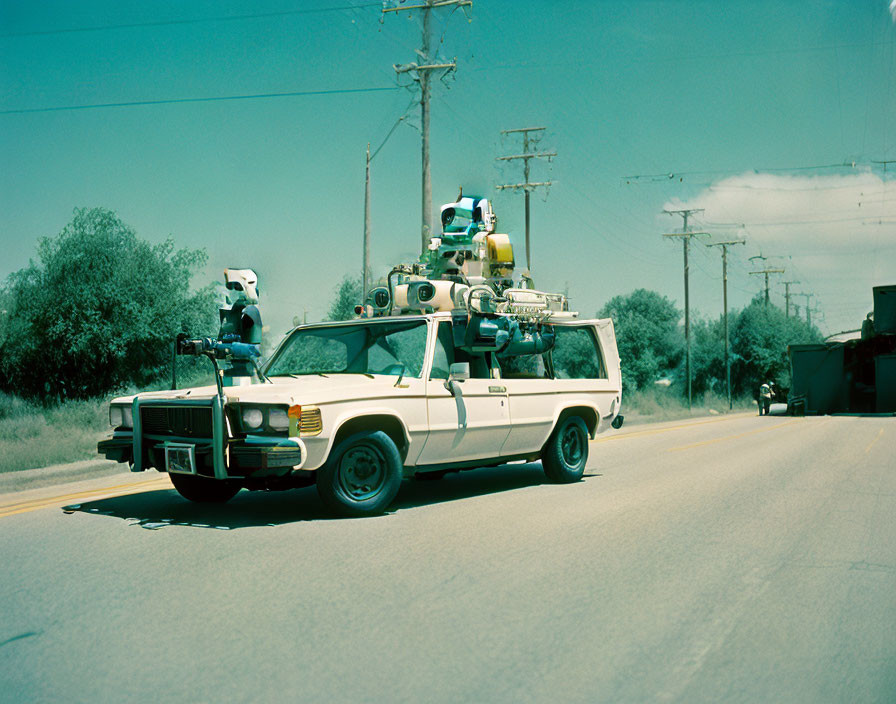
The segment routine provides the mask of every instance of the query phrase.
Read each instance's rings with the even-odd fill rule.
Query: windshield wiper
[[[402,380],[405,372],[406,368],[403,364],[398,379],[394,385],[396,387],[400,386]]]

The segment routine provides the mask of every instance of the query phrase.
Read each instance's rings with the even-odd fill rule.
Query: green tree
[[[362,303],[361,286],[361,281],[359,277],[352,277],[346,274],[334,290],[334,297],[327,316],[327,320],[332,321],[349,320],[356,317],[355,306]]]
[[[11,305],[11,300],[7,292],[2,288],[0,288],[0,350],[2,350],[3,343],[6,337],[6,333],[8,316]]]
[[[787,345],[821,342],[823,338],[819,331],[798,317],[787,317],[781,309],[774,305],[766,305],[762,296],[758,296],[737,315],[732,327],[731,338],[732,362],[732,393],[755,396],[760,384],[766,381],[774,381],[783,388],[790,388],[790,372],[787,350]]]
[[[691,357],[692,391],[695,395],[711,391],[722,394],[726,393],[726,376],[724,356],[724,322],[721,315],[717,320],[694,319],[691,325]],[[687,385],[685,365],[681,363],[677,371],[678,387],[686,394]]]
[[[196,334],[212,334],[217,330],[215,295],[212,285],[198,291],[190,290],[191,273],[207,260],[202,250],[175,249],[171,238],[154,246],[141,239],[111,211],[102,208],[76,209],[72,220],[57,237],[41,239],[36,262],[8,277],[3,290],[7,303],[0,343],[0,385],[9,392],[46,401],[99,396],[131,384],[142,387],[169,373],[172,340],[180,330]]]
[[[609,317],[613,319],[621,362],[623,385],[626,390],[644,388],[663,376],[672,373],[683,354],[683,336],[678,324],[681,314],[671,300],[654,291],[639,288],[626,296],[616,296],[606,303],[598,313],[598,317]]]

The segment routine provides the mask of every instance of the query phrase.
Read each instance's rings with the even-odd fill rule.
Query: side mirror
[[[470,379],[470,366],[468,362],[452,363],[449,368],[449,381],[462,381]]]

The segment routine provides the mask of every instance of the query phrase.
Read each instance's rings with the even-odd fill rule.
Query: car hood
[[[271,377],[271,384],[256,384],[241,386],[223,387],[227,402],[315,405],[345,400],[357,400],[395,396],[395,384],[399,377],[388,375],[375,375],[371,378],[362,374],[330,374],[325,377],[316,374],[297,377]],[[137,395],[142,400],[206,400],[216,395],[216,386],[203,386],[183,389],[149,392],[113,399],[113,403],[132,402]]]

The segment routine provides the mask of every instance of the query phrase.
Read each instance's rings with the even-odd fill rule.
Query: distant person
[[[774,395],[772,388],[772,383],[766,382],[760,386],[759,395],[759,414],[760,416],[769,414],[770,410],[771,401]]]
[[[864,340],[870,339],[875,336],[874,325],[874,319],[873,312],[869,312],[862,324],[861,331],[861,339]]]

